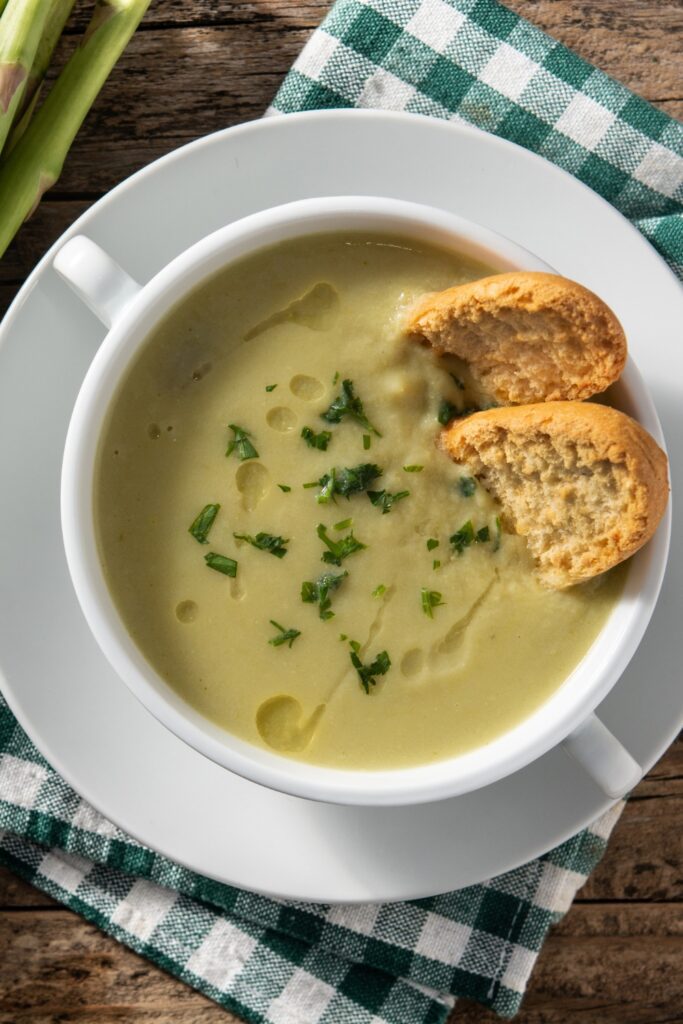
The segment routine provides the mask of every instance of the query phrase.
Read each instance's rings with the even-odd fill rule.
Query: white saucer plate
[[[210,762],[169,733],[135,700],[101,655],[81,614],[67,574],[59,521],[59,480],[63,445],[71,407],[104,328],[52,271],[49,252],[27,281],[0,330],[0,685],[17,718],[46,758],[85,799],[136,839],[195,871],[227,883],[281,897],[324,902],[384,901],[416,898],[475,883],[519,865],[568,838],[606,810],[610,802],[566,752],[556,749],[515,775],[477,792],[418,808],[344,808],[287,797],[245,781]],[[683,290],[648,242],[608,204],[570,176],[523,149],[471,128],[415,116],[371,111],[326,111],[263,120],[218,133],[173,153],[122,184],[83,215],[64,237],[83,232],[99,243],[136,279],[144,282],[182,250],[215,229],[250,212],[306,196],[357,194],[392,196],[442,207],[511,237],[568,276],[592,288],[613,307],[626,328],[631,349],[651,391],[669,444],[674,492],[681,487],[683,452]],[[680,627],[683,550],[674,525],[670,564],[659,604],[644,640],[625,674],[597,712],[646,771],[659,758],[683,724],[683,631]]]

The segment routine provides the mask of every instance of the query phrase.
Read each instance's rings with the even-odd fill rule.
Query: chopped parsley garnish
[[[405,472],[410,473],[414,473],[421,472],[425,468],[421,465],[406,465],[402,467]]]
[[[439,423],[444,426],[446,425],[459,414],[459,408],[446,399],[443,399],[439,406],[437,417]]]
[[[335,530],[340,531],[350,528],[353,524],[353,518],[348,518],[333,525]]]
[[[387,514],[396,502],[405,498],[411,493],[407,490],[391,493],[385,490],[380,491],[367,491],[368,497],[372,504],[381,509],[382,514]]]
[[[370,664],[364,665],[359,656],[360,644],[356,641],[350,641],[350,645],[352,649],[350,653],[350,659],[359,676],[360,682],[366,694],[370,695],[370,688],[375,685],[377,681],[376,677],[386,674],[391,666],[391,660],[386,650],[380,652]]]
[[[324,475],[317,483],[321,489],[315,500],[320,504],[329,503],[330,500],[334,500],[336,477],[336,470],[333,468],[329,473]]]
[[[348,499],[353,493],[361,493],[366,490],[370,484],[382,474],[382,470],[379,466],[372,464],[361,464],[355,467],[334,468],[318,480],[321,490],[317,498],[318,503],[326,503],[333,499],[334,495],[338,494]]]
[[[371,441],[372,439],[370,434],[363,434],[363,450],[369,450],[371,446]]]
[[[313,481],[311,482],[307,482],[302,485],[304,489],[310,489],[319,486],[319,481]]]
[[[441,561],[439,560],[433,560],[432,566],[433,570],[435,570],[439,569],[441,565]]]
[[[207,566],[212,569],[230,577],[236,577],[238,563],[234,559],[217,553],[211,552],[204,556]]]
[[[256,548],[262,550],[266,551],[279,558],[283,558],[287,553],[286,545],[290,541],[280,536],[275,536],[260,531],[255,537],[247,534],[241,534],[233,533],[234,538],[240,540],[244,540]]]
[[[310,427],[304,426],[301,432],[301,436],[306,442],[308,446],[325,452],[332,438],[332,433],[328,431],[322,431],[316,434]]]
[[[317,535],[329,549],[322,554],[322,560],[327,563],[340,566],[345,558],[354,553],[365,549],[366,546],[355,538],[352,532],[338,541],[331,539],[327,534],[327,529],[323,524],[319,524],[317,528]]]
[[[468,520],[463,526],[450,537],[450,541],[458,555],[461,555],[466,547],[468,547],[473,543],[475,538],[473,525],[471,520]]]
[[[463,418],[479,410],[472,406],[461,409],[445,398],[440,403],[437,415],[438,422],[445,427],[451,420],[458,418]]]
[[[501,543],[502,528],[501,526],[500,517],[496,515],[495,521],[496,531],[496,535],[493,542],[493,552],[497,552],[499,550]]]
[[[346,378],[342,383],[341,393],[334,400],[326,411],[321,414],[323,419],[330,423],[340,423],[345,415],[354,419],[367,430],[379,437],[383,435],[372,425],[365,414],[363,404],[360,398],[355,394],[353,382]]]
[[[204,544],[208,543],[207,538],[209,532],[215,520],[221,505],[220,504],[207,504],[197,516],[189,528],[189,531],[192,535],[199,543]]]
[[[383,596],[386,592],[387,588],[384,584],[380,584],[373,590],[371,596],[378,598]]]
[[[333,386],[337,384],[340,378],[340,374],[337,370],[334,375],[332,382]]]
[[[440,592],[429,590],[426,588],[421,588],[421,602],[423,611],[428,617],[433,618],[433,609],[446,604],[442,600],[442,595]]]
[[[287,629],[273,620],[269,620],[271,625],[279,631],[277,635],[269,639],[268,643],[273,646],[277,647],[287,643],[290,649],[295,639],[301,635],[301,631],[293,628]]]
[[[291,492],[291,486],[283,484],[279,484],[277,485],[282,492],[286,493]]]
[[[450,542],[458,555],[462,554],[465,548],[475,543],[486,543],[490,538],[490,531],[488,526],[482,527],[475,532],[472,521],[468,520],[460,529],[450,537]]]
[[[345,571],[336,575],[330,572],[324,573],[315,581],[303,581],[301,591],[301,598],[304,603],[319,604],[319,615],[322,620],[326,621],[334,617],[335,613],[331,611],[331,599],[329,595],[341,585],[348,572]]]
[[[426,542],[426,546],[428,551],[432,551],[439,546],[439,541],[435,538],[429,538]]]
[[[259,454],[249,439],[251,435],[249,432],[234,424],[229,424],[229,429],[233,431],[234,437],[229,443],[226,452],[226,457],[229,457],[235,450],[239,459],[243,461],[254,458],[259,458]]]
[[[270,392],[274,391],[277,386],[277,384],[266,385],[265,390],[266,392]]]
[[[458,481],[458,490],[463,497],[470,497],[474,494],[476,487],[476,482],[473,477],[461,476]]]

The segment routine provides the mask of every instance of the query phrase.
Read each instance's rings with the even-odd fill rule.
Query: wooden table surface
[[[0,314],[47,246],[101,194],[150,161],[203,134],[261,115],[282,77],[329,5],[323,0],[156,0],[83,128],[60,181],[0,264]],[[636,790],[613,836],[606,857],[562,923],[554,929],[540,957],[517,1024],[672,1024],[683,1020],[683,742],[678,742]],[[236,1019],[0,868],[0,1024],[218,1024]],[[672,0],[507,0],[510,6],[671,115],[683,119],[683,4]],[[474,1004],[461,1002],[454,1017],[465,1024],[484,1024],[497,1018]],[[68,53],[86,18],[81,5],[59,55]]]

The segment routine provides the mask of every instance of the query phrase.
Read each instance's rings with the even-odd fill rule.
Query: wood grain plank
[[[41,909],[60,908],[59,904],[51,898],[10,872],[7,868],[0,866],[0,911],[22,911],[28,908],[33,909],[43,908]]]
[[[107,1022],[162,1020],[174,1024],[188,1024],[197,1020],[231,1023],[235,1018],[105,935],[93,926],[67,911],[52,913],[36,911],[31,913],[0,913],[0,1024],[54,1024],[75,1021],[101,1024]]]
[[[233,0],[153,0],[138,30],[140,32],[162,28],[189,27],[271,22],[278,17],[295,26],[314,27],[320,22],[331,5],[330,0]],[[67,33],[80,33],[87,24],[91,10],[89,3],[81,2],[76,7],[67,27]]]

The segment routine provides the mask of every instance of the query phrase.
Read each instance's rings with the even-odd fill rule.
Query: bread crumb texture
[[[616,316],[604,302],[586,288],[563,277],[544,273],[519,271],[491,276],[422,297],[409,312],[406,327],[409,336],[442,352],[449,352],[468,362],[473,377],[495,404],[508,405],[565,400],[581,400],[603,391],[619,377],[626,362],[627,348],[625,334]]]
[[[600,574],[632,555],[653,536],[666,507],[669,489],[666,456],[647,432],[635,420],[614,409],[593,403],[551,402],[516,408],[500,408],[479,412],[452,424],[441,433],[440,444],[455,462],[466,464],[501,505],[503,526],[525,537],[543,583],[552,588],[564,588]]]

